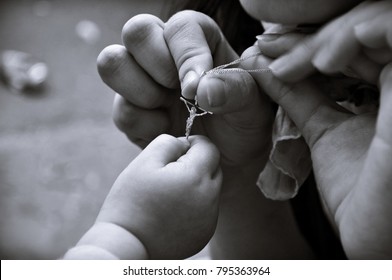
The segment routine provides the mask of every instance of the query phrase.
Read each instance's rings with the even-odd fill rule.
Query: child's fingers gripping
[[[205,174],[209,174],[212,179],[219,174],[220,168],[219,161],[220,163],[220,154],[217,148],[207,137],[199,135],[194,136],[190,136],[189,139],[190,147],[186,154],[179,159],[178,162],[182,163],[188,168],[192,168],[201,176]]]
[[[203,72],[209,70],[216,64],[224,64],[238,57],[228,44],[216,23],[210,18],[204,14],[193,11],[182,11],[171,17],[165,26],[164,32],[164,36],[178,70],[179,77],[183,96],[190,99],[194,98],[200,77]]]
[[[162,134],[152,141],[138,156],[133,162],[134,166],[139,164],[151,170],[166,168],[170,174],[176,174],[181,177],[177,169],[178,167],[185,168],[189,171],[194,169],[196,176],[203,176],[208,173],[212,179],[215,177],[220,175],[220,169],[219,165],[220,157],[219,151],[212,142],[203,136],[190,136],[188,140],[185,138],[176,138],[166,134]],[[174,171],[172,166],[176,167]]]
[[[150,143],[138,156],[134,161],[137,166],[139,163],[148,169],[158,169],[162,168],[171,163],[176,161],[185,154],[186,154],[189,149],[190,145],[188,141],[184,138],[177,138],[167,134],[161,134]]]
[[[122,32],[122,37],[124,45],[141,67],[159,84],[169,88],[178,88],[179,84],[177,70],[167,45],[163,34],[164,32],[164,24],[160,19],[155,16],[147,14],[140,14],[130,19],[124,26]]]
[[[97,59],[98,69],[100,75],[103,81],[116,92],[120,94],[131,103],[140,107],[147,108],[155,108],[166,105],[168,102],[168,97],[170,94],[170,90],[160,85],[152,79],[131,55],[127,51],[124,46],[116,45],[112,45],[105,48],[99,55]]]

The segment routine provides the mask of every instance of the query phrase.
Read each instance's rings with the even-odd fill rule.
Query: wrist
[[[119,260],[119,258],[107,250],[100,247],[98,247],[94,245],[78,245],[68,250],[62,259],[69,260],[92,260],[96,259],[103,260]]]
[[[103,222],[97,222],[87,231],[79,241],[74,248],[70,249],[64,256],[65,259],[148,259],[148,253],[143,243],[134,235],[122,227],[113,223]]]

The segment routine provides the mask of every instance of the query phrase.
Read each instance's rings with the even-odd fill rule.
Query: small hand
[[[392,58],[392,51],[385,47],[385,41],[388,37],[380,34],[387,33],[386,29],[389,29],[392,9],[392,1],[365,1],[350,11],[328,23],[314,34],[308,35],[296,33],[289,33],[279,36],[273,35],[261,36],[258,44],[263,53],[274,58],[279,57],[270,66],[275,76],[286,82],[296,82],[307,77],[317,69],[322,72],[328,74],[340,72],[350,72],[371,83],[377,83],[381,70]],[[361,38],[361,30],[371,30],[374,35],[368,37],[365,43]],[[381,40],[370,42],[369,39],[376,37]]]
[[[222,178],[219,162],[219,154],[215,146],[203,136],[191,136],[188,141],[184,138],[177,138],[167,135],[161,135],[152,142],[141,153],[119,176],[105,201],[97,220],[101,222],[116,224],[127,230],[140,239],[146,248],[150,258],[157,259],[165,258],[169,259],[189,257],[201,250],[207,243],[213,234],[217,223],[219,195]]]

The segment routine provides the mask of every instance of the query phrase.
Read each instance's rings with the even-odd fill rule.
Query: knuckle
[[[166,24],[163,33],[165,39],[167,43],[181,39],[185,36],[190,36],[190,34],[192,34],[191,30],[192,26],[194,23],[189,20],[193,17],[191,17],[190,16],[188,20],[184,15],[184,12],[179,12],[170,18],[168,22]]]
[[[191,36],[193,32],[191,30],[197,26],[200,28],[202,26],[211,26],[212,19],[206,15],[202,13],[195,11],[190,10],[186,10],[177,13],[171,17],[165,25],[164,32],[164,36],[167,41],[170,41],[179,37],[184,36]]]
[[[182,11],[171,17],[166,24],[163,33],[164,37],[170,49],[175,53],[174,57],[176,65],[179,70],[179,75],[181,81],[190,68],[191,70],[198,65],[206,63],[211,63],[211,52],[213,52],[216,46],[222,39],[221,34],[212,19],[206,15],[195,11]]]
[[[133,17],[127,21],[122,30],[122,39],[125,45],[139,44],[146,40],[152,32],[156,27],[158,25],[163,25],[159,18],[155,16],[147,14],[140,14]]]
[[[101,51],[97,58],[97,66],[99,74],[104,78],[105,77],[113,75],[113,73],[117,72],[121,65],[123,61],[124,56],[128,54],[127,53],[124,47],[120,45],[110,45]]]
[[[164,33],[167,38],[170,38],[178,32],[178,31],[188,27],[189,25],[195,17],[195,15],[199,12],[186,10],[185,11],[181,11],[175,14],[169,19],[165,25]]]
[[[293,83],[286,84],[280,83],[277,86],[277,88],[275,98],[274,98],[277,104],[281,104],[284,103],[284,99],[291,96],[293,93],[296,87],[297,86]]]
[[[204,174],[200,174],[200,170],[198,170],[195,168],[189,168],[187,171],[187,180],[189,185],[192,186],[201,186],[204,182],[205,181]]]

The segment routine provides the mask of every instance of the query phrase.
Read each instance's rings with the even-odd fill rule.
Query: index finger
[[[125,24],[122,30],[122,36],[123,42],[128,51],[142,68],[159,84],[169,88],[178,88],[178,80],[176,68],[165,41],[163,33],[164,24],[160,19],[155,16],[146,14],[141,14],[133,17]]]
[[[199,80],[203,72],[211,69],[214,65],[214,61],[218,64],[223,64],[229,61],[236,59],[238,56],[229,45],[223,35],[216,23],[210,18],[204,14],[193,11],[185,11],[174,14],[165,25],[164,36],[174,60],[179,73],[179,78],[181,83],[182,95],[187,98],[194,98]]]

